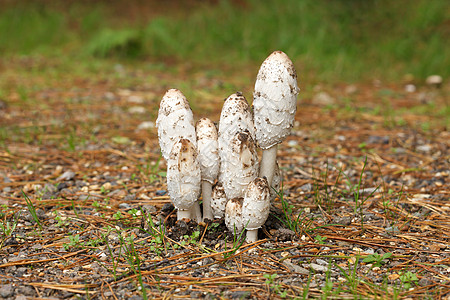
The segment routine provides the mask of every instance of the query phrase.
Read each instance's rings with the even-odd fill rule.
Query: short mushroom
[[[219,171],[219,165],[218,142],[217,140],[218,136],[216,127],[210,119],[206,118],[200,118],[196,124],[197,142],[197,147],[201,171],[202,183],[203,214],[203,219],[213,219],[213,215],[211,207],[212,186],[217,178]]]
[[[294,119],[296,111],[296,102],[299,89],[297,83],[297,75],[293,63],[286,54],[281,51],[275,51],[263,62],[259,70],[256,81],[253,98],[253,106],[256,135],[256,140],[260,148],[263,148],[260,172],[259,176],[266,176],[269,184],[271,185],[275,168],[277,145],[283,141],[290,132],[294,124]]]
[[[225,210],[227,202],[225,191],[221,182],[218,182],[213,188],[212,192],[211,203],[212,215],[213,213],[214,218],[223,218],[225,214]]]
[[[235,198],[229,200],[226,205],[225,214],[225,223],[227,227],[234,235],[238,235],[243,231],[244,227],[244,225],[242,221],[242,210],[243,198]]]
[[[247,229],[246,241],[249,243],[257,241],[258,237],[258,230],[267,220],[270,210],[270,191],[267,179],[264,177],[259,177],[250,182],[247,188],[243,202],[242,209],[242,223]]]
[[[156,125],[158,129],[158,137],[162,155],[167,162],[173,144],[181,138],[189,139],[195,146],[196,142],[196,134],[194,124],[193,114],[186,98],[179,89],[169,89],[165,94],[161,100],[158,115],[156,122]]]
[[[168,166],[167,171],[167,185],[169,194],[172,201],[177,210],[177,219],[190,218],[192,217],[191,212],[200,194],[200,190],[201,172],[196,147],[190,140],[181,138],[173,146],[167,161]]]
[[[220,153],[221,167],[221,178],[227,199],[242,198],[249,183],[258,176],[258,158],[256,150],[256,145],[249,132],[247,130],[242,132],[237,132],[228,142],[229,148],[227,153],[223,151]]]

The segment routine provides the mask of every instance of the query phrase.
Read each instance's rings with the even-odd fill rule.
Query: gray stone
[[[10,284],[5,284],[0,287],[0,296],[4,298],[11,297],[13,295],[14,291],[14,289],[12,285]]]
[[[317,272],[325,272],[329,269],[326,267],[318,264],[312,263],[308,266],[312,269]]]
[[[322,259],[318,258],[317,260],[316,258],[316,263],[321,265],[326,266],[328,265],[328,262]]]
[[[335,217],[332,222],[336,224],[339,224],[347,226],[351,224],[352,220],[351,222],[351,217],[349,216],[345,217]]]
[[[235,291],[230,294],[230,298],[233,299],[246,299],[250,297],[251,293],[248,291]]]
[[[70,170],[69,170],[65,172],[56,179],[58,181],[65,181],[72,180],[75,176],[76,175],[75,172],[74,172]]]
[[[312,185],[309,183],[303,185],[299,188],[303,191],[308,192],[312,191]]]
[[[426,152],[426,153],[431,151],[432,148],[431,145],[420,145],[416,147],[416,149],[417,151]]]
[[[424,277],[423,277],[418,281],[418,285],[421,286],[427,286],[433,284],[433,281],[428,278]]]
[[[300,266],[289,261],[285,260],[283,263],[291,272],[295,272],[300,274],[307,275],[309,274],[309,270],[306,269]]]
[[[155,206],[151,205],[143,205],[142,207],[144,212],[145,211],[147,213],[153,213],[157,211],[157,208]]]
[[[21,295],[17,295],[15,298],[15,300],[25,300],[28,298],[24,295],[20,294]]]
[[[390,233],[391,234],[399,234],[400,232],[399,228],[396,226],[390,226],[385,228],[386,232]]]
[[[119,204],[119,209],[126,210],[132,209],[131,208],[131,207],[128,203],[124,202],[123,202]]]

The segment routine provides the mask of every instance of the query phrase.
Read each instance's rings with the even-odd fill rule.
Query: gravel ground
[[[431,106],[421,99],[431,93],[425,86],[409,94],[399,86],[340,86],[328,91],[318,91],[303,99],[292,134],[279,148],[279,161],[284,180],[283,201],[278,198],[264,227],[259,230],[259,242],[246,244],[228,232],[222,219],[201,223],[176,221],[176,215],[166,192],[164,162],[160,161],[153,116],[165,88],[155,91],[148,87],[116,90],[94,84],[77,90],[43,89],[29,95],[34,101],[24,102],[13,93],[2,100],[0,127],[6,128],[0,149],[1,242],[0,247],[0,297],[7,299],[133,299],[150,298],[263,299],[316,297],[335,298],[431,298],[448,299],[450,290],[449,143],[448,121],[439,111],[448,111],[443,92],[433,92],[432,105],[438,112],[434,114],[416,109]],[[207,113],[216,121],[220,108],[213,101]]]

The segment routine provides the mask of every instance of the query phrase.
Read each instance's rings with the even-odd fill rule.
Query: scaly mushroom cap
[[[260,228],[266,221],[268,217],[270,210],[270,192],[267,180],[265,177],[259,177],[251,181],[247,188],[243,202],[242,211],[242,221],[247,230],[252,230]]]
[[[199,155],[199,159],[201,170],[202,176],[202,180],[205,180],[213,184],[218,177],[220,161],[219,162],[218,145],[218,135],[217,128],[211,120],[207,118],[200,118],[196,124],[197,144],[197,148]]]
[[[201,174],[197,151],[194,145],[190,140],[181,138],[173,146],[167,162],[167,186],[170,197],[175,207],[180,210],[189,210],[197,200],[200,194],[200,190]]]
[[[239,198],[243,197],[248,184],[255,178],[258,176],[259,166],[255,143],[248,131],[237,132],[229,142],[230,149],[226,152],[222,152],[220,157],[221,161],[221,170],[222,174],[221,179],[227,198],[228,199]]]
[[[252,112],[245,98],[242,93],[238,92],[231,95],[225,100],[220,117],[218,135],[219,155],[224,152],[229,152],[230,146],[230,141],[235,135],[238,132],[248,131],[254,141],[255,139],[255,131]]]
[[[256,139],[259,145],[263,149],[267,149],[282,142],[289,133],[294,124],[294,119],[296,111],[296,105],[297,95],[299,91],[296,72],[293,63],[286,54],[281,51],[275,51],[263,62],[259,70],[256,81],[253,98],[253,105],[256,133]]]
[[[228,229],[234,234],[234,233],[238,234],[242,232],[244,225],[242,221],[242,203],[243,199],[241,198],[235,198],[229,200],[226,205],[225,214],[225,223]]]
[[[224,188],[220,182],[219,182],[214,186],[211,199],[211,206],[214,218],[220,218],[224,217],[227,200]]]
[[[158,115],[156,122],[160,147],[164,159],[168,160],[170,152],[175,142],[176,142],[181,138],[189,139],[195,146],[196,142],[196,136],[194,124],[193,114],[186,98],[178,89],[170,89],[165,94],[161,100]]]

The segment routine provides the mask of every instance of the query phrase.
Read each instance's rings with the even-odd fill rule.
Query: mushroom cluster
[[[167,163],[167,186],[170,198],[177,209],[177,219],[194,219],[198,222],[206,219],[223,218],[229,230],[235,234],[240,234],[243,230],[247,231],[246,242],[255,242],[258,238],[258,229],[267,221],[271,203],[276,197],[275,191],[279,188],[282,178],[277,161],[277,145],[285,139],[293,126],[297,103],[298,88],[296,72],[292,62],[286,54],[280,51],[275,51],[263,62],[257,76],[253,96],[253,111],[242,93],[238,92],[230,96],[225,100],[221,113],[218,128],[210,119],[202,118],[194,125],[193,115],[186,97],[177,89],[168,90],[161,101],[156,124],[158,128],[158,136],[162,154]],[[262,158],[260,163],[257,154],[257,147],[262,148]],[[199,198],[201,193],[203,212],[200,211]]]

